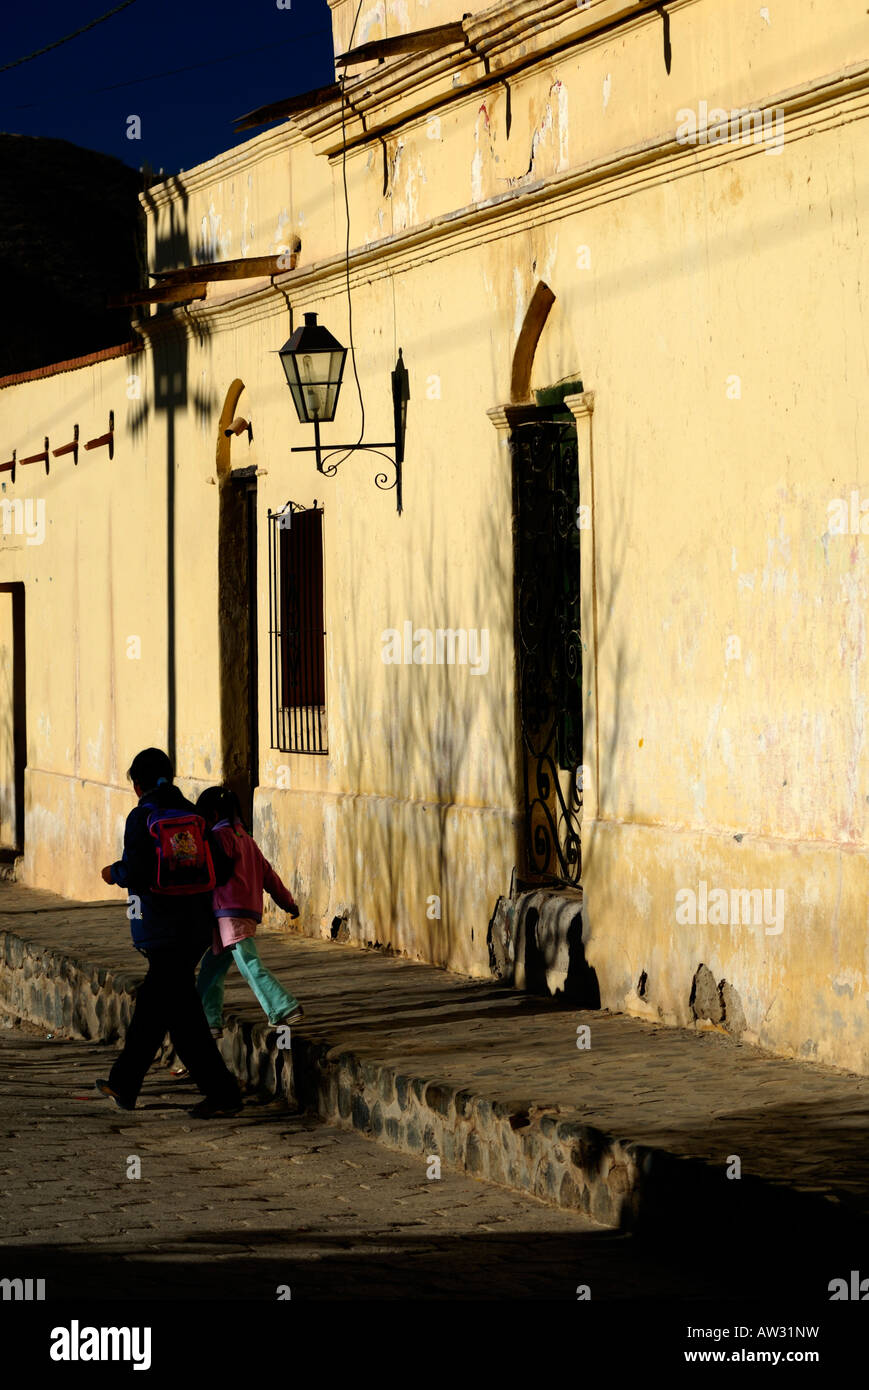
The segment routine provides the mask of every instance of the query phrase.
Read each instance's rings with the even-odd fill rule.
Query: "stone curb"
[[[669,1242],[716,1226],[728,1243],[745,1238],[791,1238],[798,1229],[801,1240],[828,1241],[865,1219],[822,1194],[747,1176],[738,1181],[727,1179],[726,1168],[624,1140],[535,1104],[507,1105],[442,1079],[415,1077],[349,1051],[294,1034],[292,1052],[277,1047],[277,1031],[265,1021],[249,1023],[229,1016],[220,1047],[228,1066],[243,1083],[317,1112],[325,1121],[369,1135],[387,1148],[432,1159],[488,1182],[533,1195],[549,1204],[586,1214],[599,1223]],[[5,931],[0,932],[0,1004],[27,1020],[76,1037],[109,1042],[118,1040],[131,1016],[136,978],[53,952]],[[167,1047],[161,1060],[172,1059]]]
[[[107,1043],[116,1042],[123,1036],[133,1012],[138,976],[135,972],[115,972],[46,948],[6,930],[0,932],[0,1002],[6,1010],[22,1018],[68,1036]],[[253,1024],[230,1019],[219,1045],[227,1065],[248,1089],[263,1090],[274,1096],[283,1096],[291,1106],[295,1106],[292,1065],[287,1065],[288,1051],[278,1048],[276,1031],[265,1022]],[[178,1061],[172,1047],[165,1044],[158,1057],[167,1068]]]

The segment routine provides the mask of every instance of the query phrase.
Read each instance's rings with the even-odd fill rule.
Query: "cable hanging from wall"
[[[342,174],[345,211],[346,236],[345,245],[345,270],[348,313],[349,350],[359,399],[361,415],[360,432],[355,448],[359,447],[363,442],[365,427],[365,409],[363,395],[357,367],[353,331],[352,299],[350,277],[350,210],[347,179],[346,97],[345,92],[347,73],[345,68],[341,77]],[[351,49],[364,0],[359,0],[347,48]],[[335,469],[348,458],[353,450],[349,449],[344,455],[330,466]]]

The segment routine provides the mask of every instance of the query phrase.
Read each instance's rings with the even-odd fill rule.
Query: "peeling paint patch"
[[[372,31],[380,27],[385,34],[385,6],[379,2],[366,14],[359,29],[354,37],[354,47],[360,46],[372,37]]]
[[[232,238],[231,230],[221,234],[222,215],[218,213],[212,200],[209,207],[208,213],[203,216],[200,226],[200,243],[199,252],[200,256],[213,260],[223,260],[230,259],[230,250]]]
[[[567,87],[559,80],[555,85],[557,96],[558,122],[559,154],[558,170],[561,171],[567,168],[569,156],[568,143],[569,132],[568,113],[568,96]]]
[[[834,992],[838,995],[847,995],[848,998],[854,998],[859,979],[857,972],[852,970],[844,972],[832,980],[832,987]]]
[[[477,202],[482,201],[482,181],[483,159],[482,152],[477,141],[471,167],[471,194],[473,202]]]
[[[607,74],[604,80],[603,87],[603,109],[606,110],[609,103],[611,92],[611,87],[612,83],[611,74]]]
[[[484,195],[483,179],[485,163],[484,141],[488,148],[487,152],[490,159],[493,155],[493,146],[491,126],[487,107],[484,102],[478,110],[474,130],[474,153],[471,166],[471,185],[472,201],[476,202],[483,201]]]
[[[551,283],[554,277],[554,271],[557,258],[558,240],[558,234],[556,230],[551,244],[550,244],[542,270],[542,278],[547,284]]]

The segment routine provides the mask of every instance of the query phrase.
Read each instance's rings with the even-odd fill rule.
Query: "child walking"
[[[226,855],[232,860],[232,873],[227,882],[213,890],[212,904],[216,920],[212,947],[202,958],[196,985],[212,1034],[219,1037],[223,1026],[223,1001],[226,975],[233,960],[248,983],[272,1025],[290,1024],[304,1017],[301,1006],[260,959],[254,937],[262,916],[264,888],[278,905],[296,919],[300,912],[292,896],[244,826],[237,797],[229,787],[213,787],[200,794],[196,807]]]
[[[194,968],[212,931],[212,885],[223,880],[229,870],[221,854],[195,809],[175,785],[172,763],[164,751],[149,747],[136,755],[128,772],[138,803],[127,817],[122,858],[101,870],[104,882],[126,888],[130,904],[138,903],[138,910],[128,910],[134,947],[148,959],[148,973],[137,989],[134,1012],[126,1031],[124,1045],[107,1078],[95,1080],[96,1090],[122,1110],[133,1110],[146,1075],[168,1030],[176,1051],[205,1097],[190,1113],[200,1119],[237,1114],[243,1102],[236,1078],[229,1072],[211,1035],[194,979]]]

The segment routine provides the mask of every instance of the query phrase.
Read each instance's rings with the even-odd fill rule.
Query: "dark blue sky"
[[[136,169],[146,162],[169,173],[190,168],[256,133],[233,134],[232,119],[260,105],[333,81],[330,13],[326,0],[291,0],[291,10],[277,9],[276,0],[135,0],[124,10],[53,51],[0,73],[0,129],[6,132],[55,137],[115,156]],[[0,68],[44,47],[112,10],[121,0],[35,0],[5,5],[0,36]],[[141,140],[127,139],[129,115],[141,117]]]

